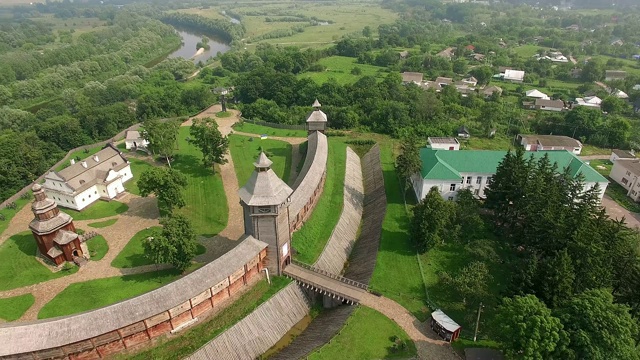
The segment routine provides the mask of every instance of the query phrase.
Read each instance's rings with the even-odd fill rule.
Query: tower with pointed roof
[[[75,228],[72,217],[66,213],[60,212],[55,201],[47,197],[42,186],[36,183],[32,188],[35,199],[32,205],[32,211],[34,215],[34,219],[30,222],[29,227],[36,241],[38,248],[43,256],[59,266],[66,261],[73,261],[75,257],[82,257],[83,253],[80,240]]]
[[[274,274],[280,275],[285,266],[291,261],[291,251],[288,208],[293,190],[281,179],[275,173],[271,168],[272,162],[262,151],[254,164],[255,169],[248,181],[239,191],[244,218],[245,233],[254,237],[268,244],[267,253],[267,268]]]
[[[327,126],[327,116],[324,112],[320,110],[321,105],[316,98],[312,106],[315,109],[307,116],[306,123],[308,134],[310,134],[315,131],[318,131],[322,133],[325,133]]]

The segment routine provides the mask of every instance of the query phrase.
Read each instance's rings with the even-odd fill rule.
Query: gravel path
[[[439,339],[436,334],[427,327],[426,323],[422,323],[407,310],[399,304],[388,298],[367,293],[361,300],[360,304],[371,308],[383,314],[398,324],[408,335],[412,339],[416,346],[419,359],[440,360],[460,360],[460,358],[454,351],[449,343]]]

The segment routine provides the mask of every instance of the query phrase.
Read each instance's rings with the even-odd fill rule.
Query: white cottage
[[[144,149],[149,145],[149,142],[142,137],[139,131],[134,130],[130,130],[126,132],[125,142],[125,146],[127,150],[131,150]]]
[[[133,177],[129,161],[123,156],[121,152],[110,143],[99,152],[77,163],[72,159],[69,167],[59,171],[50,171],[45,177],[43,187],[47,196],[52,199],[60,206],[77,210],[81,210],[99,199],[110,200],[124,192],[124,183]]]

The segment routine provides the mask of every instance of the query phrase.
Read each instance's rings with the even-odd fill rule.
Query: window
[[[86,199],[82,198],[82,202],[86,201],[84,200]]]
[[[259,207],[258,210],[259,213],[269,213],[271,212],[271,208],[268,206],[261,206],[263,207]]]
[[[449,197],[448,198],[449,201],[453,201],[453,197],[451,196]]]
[[[633,196],[636,196],[637,192],[635,190],[631,192],[632,197]]]
[[[479,191],[479,189],[475,189],[474,193],[477,197],[479,194],[480,189]]]
[[[626,174],[627,176],[631,176],[631,172],[627,171]]]
[[[488,178],[487,176],[486,183],[487,185],[491,183],[492,179],[492,178],[490,175]]]
[[[472,181],[472,177],[470,176],[468,176],[466,180],[467,185],[468,184],[471,184]]]
[[[94,194],[97,194],[97,191],[94,191]]]
[[[628,183],[628,180],[626,178],[622,178],[621,182],[625,185],[629,184]]]
[[[482,177],[480,176],[478,176],[476,180],[476,184],[481,184],[482,182]]]
[[[456,184],[451,184],[450,187],[450,191],[455,191],[456,189]]]
[[[118,164],[116,162],[112,162],[112,166],[116,166]]]
[[[85,180],[80,180],[79,182],[80,184],[84,184],[85,182]]]

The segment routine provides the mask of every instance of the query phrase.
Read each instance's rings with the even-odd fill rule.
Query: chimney
[[[88,165],[86,161],[84,161],[83,160],[82,165],[84,168],[88,168]]]
[[[75,164],[75,159],[72,158],[70,161],[70,164],[73,165]]]
[[[97,155],[97,154],[93,156],[93,160],[96,162],[99,162],[99,157]]]

